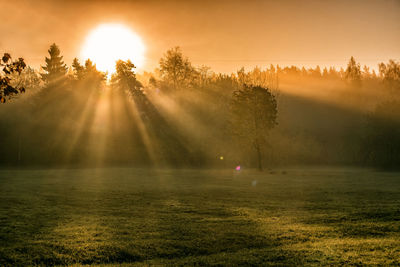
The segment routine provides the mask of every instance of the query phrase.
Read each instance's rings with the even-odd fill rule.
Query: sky
[[[241,67],[250,68],[257,66],[264,67],[274,63],[283,66],[293,65],[311,67],[318,65],[342,67],[346,65],[350,57],[354,56],[358,62],[376,69],[378,62],[386,62],[390,59],[400,60],[400,0],[318,1],[314,0],[250,1],[130,1],[91,1],[87,0],[53,1],[42,1],[0,0],[1,19],[0,28],[0,52],[10,52],[15,57],[24,57],[28,64],[36,68],[43,64],[49,46],[54,42],[59,45],[66,63],[71,66],[72,59],[78,56],[88,33],[98,25],[106,23],[118,23],[126,25],[141,37],[146,47],[145,63],[140,71],[151,71],[158,66],[159,60],[169,48],[179,46],[194,65],[207,65],[217,72],[233,73]]]

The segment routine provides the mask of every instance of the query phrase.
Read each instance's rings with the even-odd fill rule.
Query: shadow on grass
[[[307,176],[293,172],[289,175],[240,173],[184,170],[172,171],[167,170],[153,171],[127,169],[77,170],[60,171],[21,171],[0,173],[0,266],[36,265],[102,264],[175,265],[286,265],[395,264],[399,243],[395,241],[399,234],[398,199],[397,179],[382,184],[378,179],[367,180],[339,179],[342,174],[326,176],[309,172]],[[257,186],[251,186],[254,179],[258,181]]]

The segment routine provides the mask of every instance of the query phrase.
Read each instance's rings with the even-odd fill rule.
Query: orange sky
[[[157,66],[159,59],[168,48],[179,45],[195,65],[207,65],[217,72],[233,72],[241,67],[266,66],[271,64],[307,66],[326,65],[344,66],[352,55],[361,63],[376,68],[377,63],[391,59],[400,60],[400,0],[320,1],[303,0],[295,1],[159,1],[38,1],[0,0],[1,19],[0,28],[0,52],[10,51],[14,57],[24,57],[29,65],[36,67],[43,63],[50,43],[56,42],[60,47],[67,64],[70,65],[73,57],[78,56],[82,45],[88,32],[99,24],[112,22],[125,24],[142,37],[147,47],[145,70],[151,70]]]

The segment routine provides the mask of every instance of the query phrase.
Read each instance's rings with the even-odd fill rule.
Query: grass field
[[[334,168],[294,168],[262,173],[244,170],[240,171],[168,170],[151,171],[121,168],[117,169],[22,170],[0,170],[0,266],[35,265],[82,265],[95,264],[103,266],[160,265],[370,265],[400,265],[400,173],[387,173],[358,169]]]

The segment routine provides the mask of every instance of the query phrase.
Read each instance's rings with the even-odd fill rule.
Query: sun
[[[145,46],[140,36],[135,33],[125,26],[120,24],[102,24],[90,32],[87,36],[84,44],[81,50],[81,58],[85,60],[88,59],[92,60],[96,65],[98,70],[106,72],[106,71],[110,74],[115,71],[115,62],[120,59],[125,60],[129,59],[139,68],[143,66],[145,58]]]

